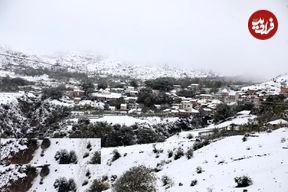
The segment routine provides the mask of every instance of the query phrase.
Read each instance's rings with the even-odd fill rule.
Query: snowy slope
[[[156,172],[157,180],[157,187],[158,191],[181,192],[211,191],[216,192],[225,191],[238,192],[242,192],[244,188],[237,188],[233,178],[245,175],[250,177],[254,183],[250,186],[245,188],[249,191],[270,192],[287,192],[288,186],[287,180],[288,176],[288,128],[282,128],[269,133],[258,133],[248,137],[246,142],[242,141],[243,136],[233,136],[224,138],[195,151],[191,160],[184,156],[176,160],[172,157],[168,159],[168,151],[172,149],[174,153],[180,147],[185,153],[193,144],[196,139],[187,138],[188,133],[191,133],[194,137],[198,134],[198,130],[188,132],[170,137],[167,141],[162,143],[137,145],[125,147],[107,148],[101,148],[102,164],[82,166],[68,165],[60,166],[54,163],[50,167],[50,174],[43,179],[43,184],[40,184],[40,175],[33,181],[33,185],[30,191],[42,191],[57,192],[52,185],[58,177],[74,178],[79,192],[84,192],[91,184],[93,180],[107,175],[109,179],[113,175],[121,176],[126,171],[133,166],[142,165],[152,168],[158,168],[159,172]],[[174,183],[173,186],[167,189],[162,184],[161,177],[165,175],[170,177]],[[115,161],[111,163],[112,153],[116,148],[122,156]],[[196,168],[200,166],[203,169],[203,173],[196,173]],[[197,180],[197,184],[193,188],[190,184],[192,180]],[[85,176],[88,170],[91,172],[91,179]],[[81,186],[86,179],[89,183],[85,186]],[[158,150],[158,154],[153,152],[154,147]],[[184,184],[179,187],[179,183]],[[0,177],[5,178],[5,175]]]
[[[279,94],[281,86],[283,85],[287,85],[288,83],[288,74],[284,74],[276,77],[269,81],[262,83],[246,87],[244,87],[241,89],[242,91],[253,90],[257,91],[257,90],[261,91],[265,91],[268,94],[274,95],[275,94]]]
[[[288,139],[288,128],[283,128],[270,133],[265,133],[257,134],[258,137],[249,137],[247,142],[242,142],[242,136],[237,136],[229,137],[211,144],[194,152],[194,157],[189,160],[185,157],[164,165],[163,170],[157,173],[158,179],[165,175],[171,177],[175,184],[171,189],[167,190],[172,192],[179,191],[183,192],[198,191],[206,191],[210,188],[214,191],[244,191],[240,188],[235,188],[234,177],[238,176],[247,175],[252,178],[254,184],[248,187],[249,191],[261,191],[286,192],[288,188],[287,177],[288,179],[288,154],[287,152],[288,142],[280,142],[282,137]],[[122,157],[114,162],[109,167],[104,163],[109,161],[113,148],[106,148],[102,149],[103,163],[101,167],[101,173],[111,175],[115,174],[120,175],[128,169],[133,166],[142,164],[155,169],[156,164],[164,160],[168,161],[167,150],[181,146],[185,152],[187,147],[192,146],[193,141],[183,137],[181,138],[175,138],[166,142],[157,144],[156,148],[165,150],[161,153],[159,158],[155,158],[155,154],[152,151],[152,144],[117,148],[121,154],[127,153],[127,157]],[[204,172],[200,174],[196,174],[196,167],[202,166]],[[193,179],[197,179],[199,183],[195,186],[190,188],[190,184]],[[158,187],[159,191],[165,191],[159,182]],[[180,181],[184,186],[177,186]]]

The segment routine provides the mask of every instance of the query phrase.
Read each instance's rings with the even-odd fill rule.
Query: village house
[[[187,101],[181,101],[181,103],[180,107],[178,111],[181,113],[191,113],[191,114],[195,113],[199,113],[200,112],[192,107],[195,105],[196,101],[194,100],[189,100]]]
[[[127,111],[128,109],[126,102],[125,104],[120,104],[120,110],[123,111]]]
[[[198,96],[200,99],[204,99],[211,100],[215,97],[211,94],[201,94]]]
[[[83,94],[86,93],[82,90],[78,88],[74,88],[74,90],[70,91],[66,91],[65,94],[66,95],[72,98],[80,98],[85,95]]]
[[[122,96],[122,94],[120,93],[111,92],[107,90],[104,90],[104,91],[92,93],[91,96],[95,98],[99,101],[103,101],[101,102],[107,101],[116,100],[121,98]]]
[[[191,84],[187,87],[189,90],[198,91],[200,86],[198,85],[200,84]]]
[[[193,105],[191,101],[181,101],[181,105],[180,108],[186,110],[191,110],[193,107]]]

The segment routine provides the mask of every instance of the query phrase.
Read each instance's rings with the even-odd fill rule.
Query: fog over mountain
[[[288,71],[287,62],[288,23],[287,0],[273,1],[275,0],[233,1],[223,0],[211,1],[184,0],[180,2],[165,0],[154,1],[150,0],[141,1],[125,0],[120,1],[112,0],[103,1],[87,0],[51,0],[47,1],[29,0],[0,0],[0,45],[5,46],[13,50],[40,55],[50,55],[70,52],[87,53],[98,55],[102,55],[129,63],[144,65],[148,64],[157,65],[167,64],[176,67],[186,67],[196,70],[203,69],[230,76],[243,76],[255,79],[268,79]],[[260,9],[266,9],[272,11],[278,19],[279,25],[278,31],[273,38],[265,41],[258,40],[251,36],[247,27],[248,19],[253,12]]]

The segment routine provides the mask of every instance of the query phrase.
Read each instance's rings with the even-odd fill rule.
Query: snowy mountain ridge
[[[86,73],[90,75],[115,76],[128,76],[133,78],[144,79],[149,79],[161,77],[173,77],[177,78],[190,77],[205,77],[216,76],[214,73],[188,69],[173,66],[165,65],[160,66],[144,65],[130,64],[112,59],[100,56],[88,55],[65,54],[60,56],[44,56],[28,55],[23,53],[0,48],[0,67],[4,70],[9,70],[14,67],[31,67],[35,69],[41,68],[56,69],[66,69],[71,72],[79,72]]]

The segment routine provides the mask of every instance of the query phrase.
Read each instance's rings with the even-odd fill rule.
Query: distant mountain
[[[160,66],[144,65],[138,65],[130,64],[107,58],[99,56],[89,55],[79,55],[71,54],[73,55],[50,56],[41,56],[29,55],[19,52],[8,50],[9,49],[0,48],[0,68],[4,70],[8,70],[10,71],[16,68],[23,67],[41,68],[58,69],[66,69],[72,72],[82,72],[86,73],[90,75],[100,75],[105,76],[109,75],[116,76],[127,76],[135,78],[144,79],[150,79],[160,77],[173,77],[177,78],[188,77],[210,77],[216,76],[213,72],[196,71],[198,70],[179,68],[174,66],[164,65]]]

